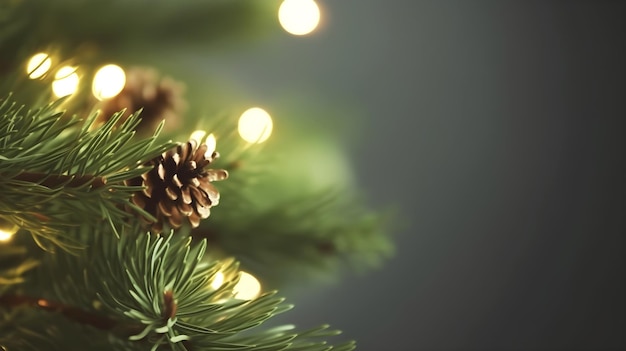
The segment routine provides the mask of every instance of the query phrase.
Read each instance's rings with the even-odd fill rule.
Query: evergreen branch
[[[36,267],[39,262],[35,259],[28,256],[26,247],[18,245],[3,243],[2,248],[0,251],[0,295],[9,286],[16,284],[22,283],[24,280],[23,274]]]
[[[132,343],[122,338],[109,337],[109,332],[104,331],[85,324],[78,323],[57,313],[39,308],[22,305],[5,312],[0,305],[0,349],[27,351],[79,351],[85,349],[85,345],[89,345],[89,350],[110,350],[143,351],[147,349],[145,344]]]
[[[55,188],[61,186],[73,188],[86,186],[90,186],[94,188],[98,188],[104,186],[106,183],[106,178],[102,177],[98,177],[91,175],[74,176],[66,175],[54,175],[38,172],[23,172],[14,177],[15,180],[32,183],[36,183],[49,188]]]
[[[52,249],[57,246],[70,251],[82,245],[66,233],[84,218],[107,220],[117,231],[130,216],[121,209],[130,204],[128,200],[137,187],[126,187],[123,182],[145,172],[142,164],[176,144],[171,143],[155,144],[158,135],[133,142],[134,130],[139,117],[137,112],[120,125],[121,112],[116,114],[100,128],[93,129],[94,116],[84,121],[74,117],[64,118],[62,113],[56,111],[62,100],[31,111],[5,98],[0,104],[0,213],[18,226],[29,231],[43,248]]]
[[[246,269],[256,273],[263,278],[264,282],[279,287],[287,281],[298,279],[304,280],[313,276],[336,278],[341,267],[348,267],[359,271],[377,266],[394,251],[386,229],[386,218],[378,214],[370,213],[361,208],[356,200],[348,195],[335,192],[326,191],[291,199],[264,209],[250,206],[241,208],[237,211],[227,210],[212,220],[204,222],[191,232],[195,238],[208,240],[212,247],[239,258]],[[236,194],[227,194],[221,204],[220,210],[229,209],[231,200],[237,202]]]
[[[128,332],[134,332],[129,338],[150,348],[169,347],[175,350],[211,350],[220,349],[263,350],[282,350],[289,349],[307,351],[332,349],[324,343],[315,339],[331,336],[325,331],[300,332],[272,329],[254,333],[252,329],[262,324],[268,319],[291,308],[271,291],[251,301],[233,299],[233,289],[238,280],[237,264],[232,260],[217,262],[205,256],[206,243],[192,244],[190,238],[179,235],[157,236],[150,234],[139,234],[138,229],[124,229],[118,238],[109,231],[94,232],[86,225],[74,235],[89,246],[76,255],[61,252],[45,255],[41,266],[30,275],[30,279],[20,288],[26,296],[33,296],[45,286],[52,286],[53,294],[40,297],[47,302],[41,303],[39,299],[27,299],[5,294],[4,303],[9,305],[24,304],[38,308],[47,307],[73,320],[102,329],[100,337],[128,338]],[[224,283],[218,287],[210,287],[218,272],[224,275]],[[340,345],[338,350],[351,349]],[[105,316],[95,320],[95,316]]]
[[[233,290],[239,280],[238,262],[218,256],[215,245],[261,265],[251,271],[271,271],[274,277],[288,271],[283,267],[321,268],[327,272],[339,262],[373,264],[390,251],[388,239],[380,230],[380,218],[354,210],[354,203],[335,207],[336,201],[309,192],[305,197],[270,203],[259,187],[250,187],[261,172],[281,165],[264,161],[275,154],[259,155],[259,148],[243,149],[230,137],[230,147],[219,147],[230,170],[237,169],[222,191],[221,213],[195,234],[195,241],[185,229],[166,236],[152,235],[139,228],[139,221],[127,212],[128,207],[144,211],[128,201],[131,194],[144,188],[126,185],[128,180],[144,174],[144,163],[173,146],[173,142],[156,145],[162,124],[151,138],[136,140],[135,129],[139,123],[138,112],[122,122],[122,112],[112,115],[103,126],[94,127],[95,114],[85,120],[59,112],[62,100],[36,109],[18,105],[10,99],[0,99],[0,216],[33,235],[27,250],[10,251],[4,246],[0,252],[0,349],[21,350],[82,350],[87,343],[94,350],[122,349],[129,351],[168,349],[174,350],[345,351],[354,349],[353,341],[334,346],[322,341],[339,333],[324,326],[300,332],[289,326],[257,331],[268,319],[291,308],[272,290],[251,301],[237,300]],[[24,101],[48,101],[49,93],[36,98],[43,83],[52,83],[54,71],[64,64],[79,62],[83,69],[112,59],[122,65],[126,49],[133,48],[145,58],[157,48],[177,46],[216,39],[275,30],[274,4],[232,0],[193,1],[151,4],[148,12],[143,2],[113,1],[98,3],[87,0],[20,0],[0,3],[0,48],[13,57],[0,57],[0,91],[16,91]],[[42,80],[28,80],[21,67],[37,49],[52,54],[53,66]],[[83,85],[64,106],[80,101],[88,92]],[[44,248],[62,247],[67,250],[52,255],[37,249],[33,242]],[[116,21],[121,13],[134,20],[121,22]],[[220,274],[225,282],[213,287]],[[281,185],[280,194],[286,194],[288,186]]]
[[[380,214],[363,207],[363,200],[354,190],[343,185],[321,189],[302,179],[288,179],[282,174],[303,173],[298,167],[303,163],[288,156],[299,157],[298,153],[285,154],[282,144],[292,145],[307,154],[312,153],[311,146],[299,145],[304,137],[297,135],[290,140],[279,140],[279,144],[272,145],[274,138],[263,144],[244,145],[237,132],[236,118],[217,118],[209,121],[202,121],[202,126],[215,135],[220,153],[224,155],[217,159],[212,166],[229,170],[229,180],[220,185],[221,200],[210,220],[201,222],[199,227],[191,231],[193,238],[208,240],[211,254],[238,257],[244,269],[255,273],[265,284],[277,288],[294,281],[309,281],[313,279],[336,279],[345,268],[359,272],[378,267],[394,251],[388,227],[394,224],[390,213]],[[316,139],[312,146],[325,145],[333,153],[340,152]]]
[[[0,306],[6,309],[14,309],[24,305],[58,313],[71,320],[77,323],[88,325],[103,330],[110,330],[116,325],[116,321],[105,316],[96,315],[71,306],[66,305],[56,302],[40,298],[35,298],[27,296],[11,294],[0,296]]]

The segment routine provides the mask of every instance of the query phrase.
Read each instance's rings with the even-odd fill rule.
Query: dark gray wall
[[[398,350],[527,350],[626,349],[625,145],[626,91],[626,13],[624,1],[494,1],[338,0],[321,2],[326,20],[319,33],[302,39],[286,35],[247,49],[247,54],[224,58],[224,74],[239,82],[251,95],[269,103],[290,91],[310,92],[320,104],[358,106],[361,138],[352,155],[360,184],[365,187],[374,206],[398,205],[410,224],[396,236],[397,255],[380,270],[361,276],[348,275],[340,285],[319,287],[295,297],[296,308],[286,319],[307,327],[328,321],[359,342],[361,351]]]

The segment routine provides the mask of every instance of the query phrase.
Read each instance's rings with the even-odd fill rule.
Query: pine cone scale
[[[188,218],[189,222],[190,222],[192,227],[195,228],[199,226],[201,219],[199,216],[194,213],[192,213]]]
[[[177,229],[181,227],[183,223],[183,215],[178,211],[176,207],[175,207],[171,209],[174,210],[170,213],[172,214],[169,217],[169,222],[171,226]]]
[[[168,216],[172,216],[173,211],[171,211],[171,206],[167,206],[170,205],[163,201],[162,201],[158,203],[158,208],[163,215]]]
[[[197,145],[195,141],[196,140],[191,140],[186,143],[186,147],[181,146],[183,145],[178,146],[177,150],[183,160],[187,160],[190,159],[190,155],[191,149],[195,148]],[[191,160],[193,160],[192,157]]]
[[[144,196],[143,196],[139,194],[133,194],[132,198],[131,199],[132,202],[139,207],[144,208],[146,204],[146,203],[144,200]]]
[[[173,201],[177,200],[179,196],[174,188],[170,186],[168,186],[165,190],[166,194],[171,201]]]
[[[190,189],[193,193],[193,196],[195,200],[196,205],[198,205],[204,207],[208,207],[212,205],[216,205],[218,202],[219,196],[213,196],[213,201],[210,196],[207,192],[200,188],[192,188]]]
[[[226,179],[228,175],[227,171],[223,170],[212,170],[212,172],[209,172],[208,176],[206,179],[206,183],[210,182],[219,181]]]
[[[201,144],[196,151],[194,155],[194,159],[201,160],[205,160],[205,155],[208,149],[208,146],[205,144]]]
[[[202,219],[205,219],[209,217],[210,213],[210,206],[196,206],[196,211]]]
[[[211,202],[218,202],[219,200],[219,193],[216,188],[212,185],[210,178],[212,178],[211,177],[210,173],[209,175],[201,180],[200,181],[201,185],[196,188],[200,189],[206,193]],[[217,180],[220,180],[224,178],[221,178]]]
[[[178,205],[178,207],[179,211],[184,215],[188,217],[194,212],[194,210],[191,204],[182,203]]]
[[[181,189],[181,193],[182,203],[185,204],[191,204],[192,202],[192,196],[189,190],[189,187],[184,187]]]

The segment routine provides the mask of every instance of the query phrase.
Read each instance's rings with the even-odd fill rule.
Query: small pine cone
[[[182,97],[184,92],[184,85],[167,77],[160,79],[156,71],[148,68],[135,67],[129,69],[126,73],[126,82],[122,91],[113,98],[103,101],[100,107],[101,112],[97,122],[104,123],[116,112],[126,109],[122,121],[138,110],[143,109],[140,116],[141,121],[137,128],[137,132],[141,134],[152,134],[161,120],[165,120],[165,130],[171,130],[175,129],[182,117],[187,107],[186,103]]]
[[[206,155],[208,146],[204,143],[198,146],[198,142],[193,139],[166,152],[148,163],[153,168],[148,172],[127,182],[127,185],[136,186],[145,186],[144,190],[133,194],[131,201],[155,217],[157,221],[152,224],[152,231],[161,232],[166,219],[171,227],[178,228],[182,226],[185,217],[193,228],[198,227],[200,220],[209,217],[211,207],[218,204],[220,195],[218,191],[210,182],[227,179],[228,175],[227,170],[204,169],[220,155],[214,151],[210,156]]]

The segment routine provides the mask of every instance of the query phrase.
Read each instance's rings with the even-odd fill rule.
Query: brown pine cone
[[[166,220],[172,228],[180,228],[186,218],[193,228],[197,227],[202,219],[209,217],[211,207],[218,204],[220,195],[218,191],[210,182],[226,179],[228,175],[227,170],[204,169],[220,155],[214,151],[207,157],[207,144],[202,144],[198,146],[198,142],[193,139],[162,154],[148,163],[153,167],[150,171],[127,182],[127,185],[136,186],[145,186],[144,190],[133,194],[131,201],[155,217],[157,221],[152,224],[152,230],[156,232],[162,231]]]

